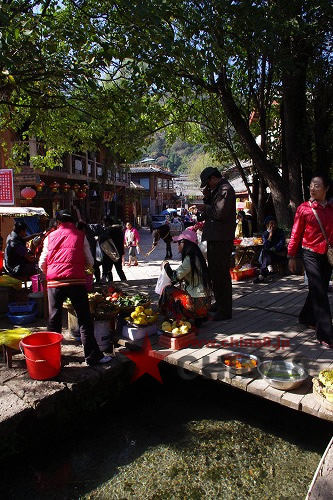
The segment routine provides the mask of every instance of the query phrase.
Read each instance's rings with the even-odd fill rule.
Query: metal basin
[[[277,360],[269,360],[259,363],[258,370],[262,377],[273,387],[277,389],[286,391],[294,389],[300,386],[307,378],[308,374],[304,367],[291,361]]]
[[[234,352],[221,356],[221,360],[224,365],[225,369],[231,372],[239,375],[246,374],[250,373],[258,367],[259,360],[256,356],[248,354],[238,352]],[[238,368],[238,367],[231,365],[237,361],[243,366]],[[227,360],[231,361],[232,364],[230,365],[227,364]]]

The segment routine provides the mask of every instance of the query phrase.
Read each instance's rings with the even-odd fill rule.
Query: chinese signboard
[[[40,181],[40,176],[37,174],[25,173],[21,173],[19,174],[15,174],[15,185],[37,185]]]
[[[13,176],[13,169],[0,169],[0,205],[7,206],[14,205],[14,197]]]

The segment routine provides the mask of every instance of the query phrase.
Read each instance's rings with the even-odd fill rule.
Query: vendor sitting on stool
[[[285,246],[285,236],[282,229],[278,228],[276,219],[272,216],[268,216],[264,221],[266,228],[262,236],[263,240],[263,248],[259,257],[259,262],[261,265],[259,276],[252,283],[261,283],[269,274],[273,274],[273,264],[288,260],[287,259],[287,254]]]
[[[26,229],[27,231],[27,223],[23,222],[16,222],[13,230],[8,237],[5,252],[5,267],[10,276],[17,278],[29,278],[37,273],[37,260],[34,255],[30,252],[26,246],[26,242],[40,235],[41,233],[34,234],[27,236]]]
[[[208,268],[205,260],[197,244],[196,232],[186,228],[179,236],[173,237],[173,241],[178,243],[178,250],[181,255],[182,263],[177,269],[172,270],[168,262],[164,262],[164,268],[171,281],[172,284],[165,287],[160,298],[159,304],[161,312],[168,318],[180,319],[182,318],[193,319],[196,327],[201,326],[204,321],[207,321],[211,303],[212,287]],[[185,289],[177,288],[174,285],[182,280],[185,282]]]

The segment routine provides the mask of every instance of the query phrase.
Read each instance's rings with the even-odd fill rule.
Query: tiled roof
[[[157,166],[148,165],[146,166],[134,167],[130,167],[130,172],[131,174],[140,173],[159,173],[168,175],[172,177],[177,177],[177,175],[171,172]]]

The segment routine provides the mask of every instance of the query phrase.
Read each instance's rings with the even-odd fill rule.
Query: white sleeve
[[[89,243],[86,236],[84,238],[84,249],[85,263],[87,267],[93,267],[94,263],[94,259],[91,252]]]
[[[43,273],[46,275],[47,267],[47,263],[48,245],[48,236],[47,236],[44,241],[43,244],[43,248],[39,259],[39,263],[38,264]]]

